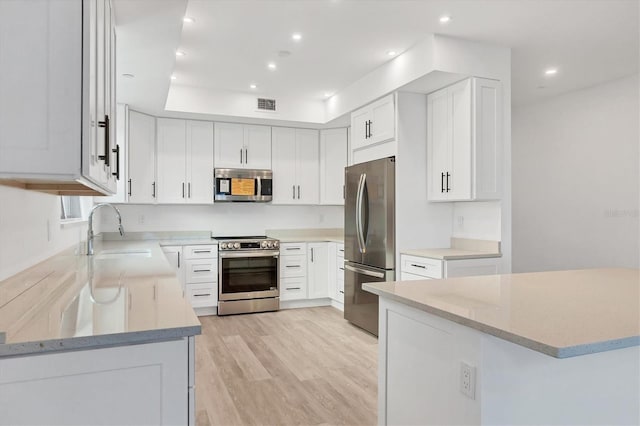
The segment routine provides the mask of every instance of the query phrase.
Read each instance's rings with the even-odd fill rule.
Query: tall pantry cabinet
[[[114,193],[118,173],[117,148],[114,143],[115,128],[115,35],[113,13],[110,0],[70,0],[66,1],[0,1],[0,113],[0,180],[16,181],[25,188],[59,194],[78,194],[97,195]]]

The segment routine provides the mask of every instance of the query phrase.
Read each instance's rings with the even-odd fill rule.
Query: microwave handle
[[[259,176],[257,179],[257,196],[261,196],[262,194],[262,187],[261,180],[262,180]]]

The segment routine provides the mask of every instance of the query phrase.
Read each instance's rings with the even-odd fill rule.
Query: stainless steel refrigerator
[[[344,315],[345,319],[377,336],[378,332],[378,296],[362,290],[362,283],[375,282],[394,281],[395,275],[395,156],[350,166],[345,169],[346,196],[345,205],[345,246]]]

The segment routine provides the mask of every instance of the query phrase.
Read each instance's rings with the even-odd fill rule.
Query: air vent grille
[[[257,99],[258,103],[257,106],[259,110],[272,111],[276,111],[276,100],[272,99],[259,98]]]

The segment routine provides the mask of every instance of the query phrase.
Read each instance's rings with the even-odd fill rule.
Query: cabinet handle
[[[116,171],[111,173],[114,176],[116,176],[116,180],[120,180],[120,151],[119,146],[120,145],[116,144],[116,148],[111,151],[116,154]]]
[[[441,193],[445,192],[444,191],[444,173],[445,172],[441,173]]]
[[[365,121],[365,139],[369,138],[368,137],[368,121]]]
[[[311,262],[314,262],[314,248],[311,248]]]
[[[243,150],[241,147],[240,152],[240,163],[243,164]]]
[[[128,195],[131,196],[132,194],[132,189],[131,191],[132,185],[132,180],[130,179],[128,179]]]
[[[203,294],[193,294],[194,297],[206,297],[211,296],[211,293],[207,293]]]
[[[188,186],[188,198],[191,198],[191,184],[189,181]]]
[[[287,247],[285,250],[289,251],[294,250],[300,250],[300,247]]]
[[[346,188],[344,184],[343,185],[343,200],[346,199]]]
[[[194,272],[211,272],[211,269],[196,269],[198,270],[194,270]]]
[[[206,250],[201,249],[197,250],[193,250],[193,253],[211,253],[211,250]]]
[[[180,252],[178,252],[177,255],[177,267],[180,268]]]
[[[340,290],[339,293],[344,294],[344,291],[342,290]]]
[[[410,264],[411,266],[423,269],[426,269],[426,266],[422,265],[414,264]]]
[[[450,191],[449,182],[449,177],[451,176],[449,172],[447,172],[446,175],[446,192],[449,192]]]
[[[299,290],[302,288],[298,287],[286,287],[286,290]]]
[[[292,185],[292,198],[295,199],[295,185]]]
[[[245,148],[245,164],[248,164],[248,150],[249,149]]]
[[[284,267],[289,268],[299,268],[302,266],[298,265],[287,265]]]
[[[300,185],[298,185],[297,187],[298,195],[297,197],[299,201],[300,197]]]
[[[372,130],[372,121],[370,120],[368,121],[369,125],[368,130],[369,134],[368,132],[368,137],[370,138],[372,137],[372,133],[371,128]]]
[[[185,198],[185,184],[183,181],[182,186],[182,198]]]
[[[339,267],[340,270],[344,271],[344,267]]]
[[[98,156],[99,159],[104,161],[106,166],[110,166],[110,156],[109,151],[110,153],[109,126],[109,116],[105,114],[104,121],[98,121],[98,127],[105,129],[104,146],[104,155]]]
[[[156,184],[154,181],[152,184],[152,197],[155,198],[156,198]]]

